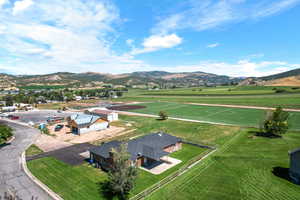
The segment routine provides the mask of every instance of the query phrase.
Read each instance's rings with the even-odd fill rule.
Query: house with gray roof
[[[289,174],[293,181],[296,183],[300,184],[300,148],[294,150],[289,152],[290,159],[290,163]]]
[[[72,131],[72,133],[80,135],[80,134],[87,133],[93,131],[97,131],[106,129],[110,126],[109,125],[108,121],[102,119],[98,116],[94,115],[82,114],[76,114],[72,115],[67,118],[68,124],[70,127]]]
[[[182,141],[180,138],[161,132],[150,134],[134,139],[130,140],[126,143],[131,162],[138,167],[143,166],[147,166],[152,165],[156,163],[162,162],[162,158],[173,152],[180,150],[182,147]],[[95,163],[97,167],[100,167],[107,170],[113,165],[112,153],[112,149],[118,149],[122,143],[121,141],[110,141],[112,142],[105,143],[97,147],[90,150],[90,156],[91,160]]]

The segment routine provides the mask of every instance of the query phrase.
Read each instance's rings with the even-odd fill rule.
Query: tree
[[[159,114],[161,120],[164,120],[168,119],[168,116],[166,112],[164,111],[160,111]]]
[[[123,92],[121,91],[117,91],[116,94],[118,97],[122,97],[123,96]]]
[[[117,195],[124,199],[126,199],[127,196],[131,190],[134,186],[134,181],[137,175],[137,171],[136,167],[131,165],[129,152],[128,154],[127,150],[127,145],[123,143],[119,146],[121,147],[117,149],[112,149],[111,154],[112,154],[113,164],[111,168],[108,173],[108,187],[110,191],[111,191],[113,195]]]
[[[42,128],[41,131],[40,129],[41,133],[48,135],[50,134],[49,129],[46,127]]]
[[[265,121],[264,122],[264,128],[265,132],[271,134],[276,135],[280,135],[286,133],[289,127],[288,124],[289,113],[285,111],[280,107],[277,107],[275,111],[267,112]]]
[[[5,142],[11,137],[12,137],[13,133],[12,135],[12,129],[9,127],[5,125],[0,124],[0,144],[1,144]]]
[[[13,106],[14,100],[13,102],[13,97],[10,95],[8,95],[3,98],[6,103],[6,106]]]

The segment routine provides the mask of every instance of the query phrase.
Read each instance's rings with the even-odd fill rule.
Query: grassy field
[[[268,200],[297,200],[300,196],[300,186],[292,183],[286,179],[289,160],[288,159],[288,151],[300,146],[300,132],[288,133],[282,138],[273,139],[260,137],[252,137],[253,133],[245,131],[233,138],[213,155],[206,159],[204,163],[197,165],[188,172],[174,181],[157,191],[147,198],[152,200],[173,199],[187,199],[208,200],[212,199],[233,200],[238,200],[242,199],[253,200],[261,199]]]
[[[135,135],[139,135],[151,133],[161,131],[163,131],[184,139],[184,140],[193,142],[197,143],[206,144],[214,146],[223,144],[235,135],[240,131],[240,127],[213,125],[209,124],[197,123],[181,121],[173,120],[167,120],[163,121],[152,118],[141,117],[133,116],[127,116],[121,115],[120,117],[121,121],[124,125],[129,123],[133,129],[136,129],[134,133]]]
[[[300,146],[300,132],[290,132],[286,134],[281,138],[272,139],[268,138],[254,136],[253,129],[242,129],[238,127],[213,125],[180,121],[170,120],[162,121],[151,118],[136,117],[130,116],[120,116],[119,126],[129,126],[136,129],[135,136],[162,130],[190,141],[206,144],[214,145],[218,147],[218,151],[177,179],[151,195],[149,199],[228,199],[268,199],[282,200],[293,199],[297,199],[300,194],[300,187],[295,185],[284,179],[274,175],[272,172],[273,168],[282,167],[285,171],[288,166],[288,151]],[[43,158],[28,162],[28,167],[34,175],[65,199],[105,199],[100,189],[100,183],[106,180],[106,174],[99,170],[85,164],[80,166],[74,167],[65,164],[53,158]],[[139,170],[139,176],[136,182],[136,186],[131,195],[138,193],[172,173],[184,164],[183,163],[159,175],[153,175],[145,171]],[[184,145],[183,151],[173,153],[172,156],[185,162],[202,153],[203,150],[190,145]]]
[[[271,86],[220,86],[216,87],[212,87],[190,88],[182,88],[174,89],[152,90],[148,90],[140,91],[140,94],[145,95],[154,95],[169,96],[167,95],[176,96],[191,96],[212,95],[259,95],[266,94],[287,93],[300,93],[300,87],[277,86],[276,87],[272,86]]]
[[[28,162],[28,166],[31,172],[39,179],[57,193],[67,200],[80,199],[106,199],[105,195],[101,191],[101,185],[107,178],[107,174],[86,164],[74,167],[50,157],[39,159]],[[183,162],[159,175],[154,175],[141,169],[138,172],[138,177],[136,181],[136,186],[132,192],[132,195],[135,195],[169,175],[177,170],[190,160],[195,157],[207,151],[206,149],[184,144],[182,150],[170,154],[170,156],[181,160]]]
[[[139,104],[147,107],[143,109],[132,110],[134,112],[158,115],[157,114],[161,111],[165,111],[171,117],[175,117],[187,119],[191,119],[204,121],[221,123],[230,124],[241,126],[252,127],[258,127],[260,123],[263,119],[265,111],[263,110],[252,109],[236,108],[215,107],[211,106],[204,106],[184,104],[177,103],[158,102],[150,103]],[[296,130],[300,130],[300,112],[291,112],[290,118],[290,122],[291,128]]]
[[[183,103],[202,103],[219,104],[246,105],[261,106],[272,107],[281,106],[287,108],[300,108],[300,89],[291,89],[294,87],[276,87],[277,89],[283,89],[287,91],[282,93],[276,93],[276,90],[273,90],[275,87],[261,86],[245,86],[241,87],[227,87],[205,88],[184,88],[164,90],[152,91],[145,90],[139,89],[130,89],[128,93],[124,93],[124,97],[117,99],[113,101],[122,101],[126,102],[135,101],[147,102],[152,101],[161,101]]]
[[[53,158],[44,158],[36,160],[29,161],[28,166],[32,173],[39,179],[46,184],[53,190],[64,197],[64,199],[103,199],[104,197],[99,191],[100,183],[106,179],[106,174],[95,168],[85,165],[74,167],[65,164]],[[208,144],[218,146],[222,145],[239,133],[240,128],[238,127],[217,126],[213,125],[188,122],[178,121],[173,120],[161,121],[151,118],[145,118],[130,116],[120,116],[119,126],[125,126],[129,124],[132,129],[136,129],[133,135],[134,136],[146,134],[158,131],[165,131],[174,135],[181,137],[186,140],[198,143]],[[198,155],[204,153],[205,149],[198,148],[190,145],[184,145],[182,151],[172,153],[172,157],[182,160],[184,162],[159,175],[153,175],[145,171],[139,170],[140,175],[137,181],[136,187],[132,194],[136,194],[140,192],[158,181],[172,173],[189,160]]]

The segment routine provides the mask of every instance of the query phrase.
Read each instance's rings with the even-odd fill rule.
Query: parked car
[[[0,117],[7,117],[10,116],[6,113],[2,113],[1,112]]]
[[[21,118],[18,116],[13,115],[9,115],[8,118],[12,120],[17,120]]]
[[[62,117],[48,117],[47,120],[48,123],[53,122],[59,122],[64,120],[64,118]]]
[[[65,125],[59,124],[57,126],[56,124],[54,131],[60,131],[64,126]]]

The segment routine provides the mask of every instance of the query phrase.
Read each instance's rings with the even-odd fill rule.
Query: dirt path
[[[207,106],[220,107],[237,108],[255,109],[264,110],[275,110],[276,108],[267,107],[251,106],[235,105],[219,104],[212,104],[196,103],[183,103],[186,104],[192,105]],[[285,111],[296,112],[300,112],[300,109],[284,109]]]
[[[233,124],[222,123],[207,121],[198,120],[188,119],[172,117],[167,118],[169,119],[183,121],[189,122],[202,123],[212,124],[216,125],[233,126],[237,126]],[[116,111],[116,110],[114,111],[120,114],[131,116],[140,116],[144,117],[159,118],[159,116],[157,115],[148,114],[138,113],[123,111]]]

